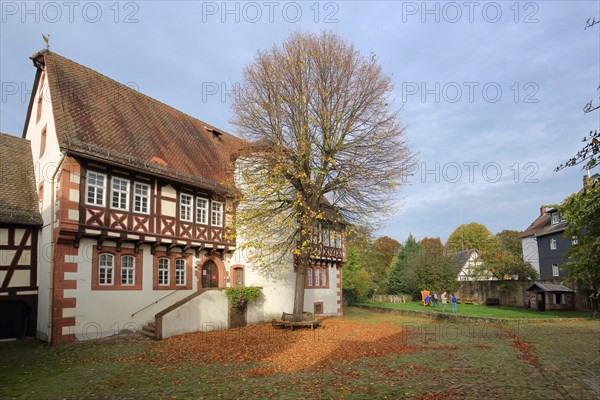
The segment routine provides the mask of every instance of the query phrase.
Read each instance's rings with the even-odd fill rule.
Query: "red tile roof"
[[[41,225],[42,221],[38,207],[38,199],[34,173],[34,167],[30,144],[28,140],[5,134],[0,132],[0,223],[12,223],[34,225]]]
[[[44,64],[47,72],[59,144],[61,148],[74,155],[96,158],[108,162],[126,165],[155,175],[164,176],[205,188],[220,191],[230,190],[225,185],[231,184],[231,168],[232,154],[244,146],[244,142],[240,139],[117,82],[95,71],[47,50],[42,50],[31,57],[35,64]]]

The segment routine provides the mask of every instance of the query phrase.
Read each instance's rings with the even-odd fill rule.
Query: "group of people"
[[[428,292],[424,300],[425,306],[433,306],[433,308],[439,307],[438,296],[437,292],[434,291],[431,295]],[[444,314],[446,307],[448,303],[448,296],[445,290],[440,296],[442,313]],[[450,301],[452,308],[452,313],[455,314],[457,313],[457,298],[455,293],[451,293]]]

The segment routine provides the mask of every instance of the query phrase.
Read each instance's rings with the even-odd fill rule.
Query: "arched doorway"
[[[204,263],[202,268],[201,277],[201,284],[202,288],[214,288],[219,287],[219,273],[218,268],[214,261],[209,260]]]

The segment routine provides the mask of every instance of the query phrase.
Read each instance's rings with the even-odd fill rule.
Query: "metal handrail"
[[[172,292],[157,300],[138,310],[131,314],[131,318],[133,318],[135,314],[136,314],[150,307],[175,293],[186,289],[185,287],[181,287]]]

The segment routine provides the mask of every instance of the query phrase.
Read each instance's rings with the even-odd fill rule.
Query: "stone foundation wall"
[[[410,295],[403,294],[399,295],[373,295],[372,300],[377,302],[394,303],[403,303],[412,302],[413,300],[412,296]]]
[[[499,304],[503,306],[522,307],[529,308],[529,292],[526,291],[535,281],[464,281],[460,283],[460,287],[458,291],[459,297],[464,298],[466,297],[475,299],[481,304],[485,304],[488,299],[499,299]],[[589,297],[590,291],[579,291],[577,285],[570,282],[565,283],[558,280],[551,280],[543,282],[559,284],[563,284],[575,290],[575,310],[592,310],[592,303]]]

